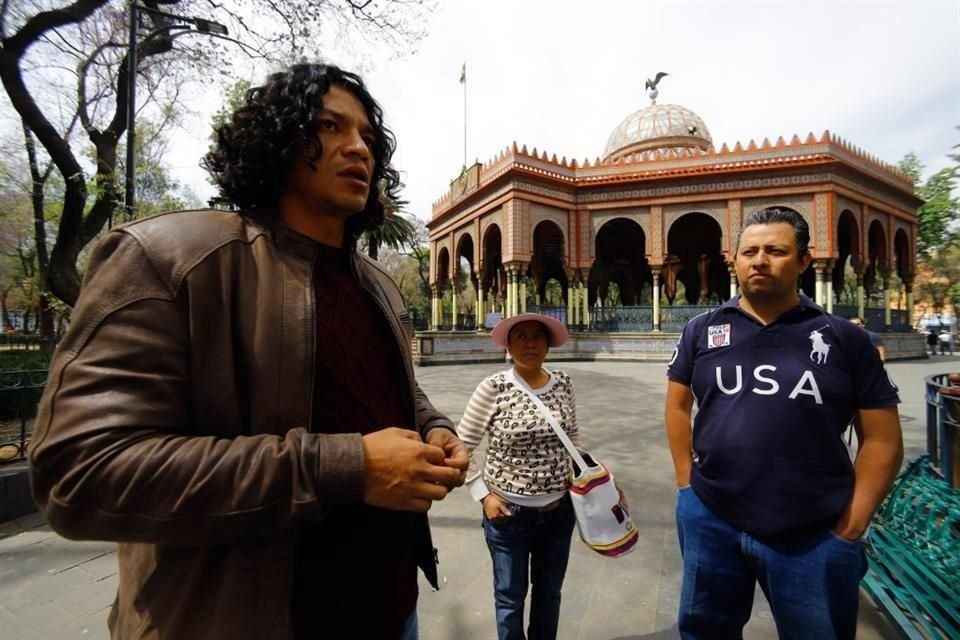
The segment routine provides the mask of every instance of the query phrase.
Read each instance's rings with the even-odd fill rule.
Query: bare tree
[[[187,30],[170,28],[171,22],[151,21],[149,11],[137,48],[137,78],[129,78],[126,46],[127,2],[119,0],[77,0],[68,3],[51,0],[0,0],[0,80],[27,133],[34,135],[63,179],[64,190],[56,240],[50,253],[45,281],[51,293],[72,306],[79,292],[80,278],[77,262],[81,251],[112,218],[120,201],[118,149],[126,129],[127,87],[131,80],[137,81],[141,108],[153,108],[160,118],[173,113],[184,82],[191,77],[229,76],[236,51],[268,61],[280,62],[319,56],[321,44],[378,41],[403,54],[423,36],[424,17],[434,6],[429,0],[395,0],[391,2],[344,0],[184,0],[174,7],[179,14],[197,13],[228,26],[232,39],[216,39]],[[86,135],[82,143],[69,138],[69,123],[76,117]]]

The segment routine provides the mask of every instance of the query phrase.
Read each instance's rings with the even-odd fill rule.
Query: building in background
[[[433,209],[429,227],[433,329],[470,331],[489,317],[506,317],[533,309],[560,317],[576,331],[676,332],[693,316],[736,295],[737,285],[732,259],[742,222],[751,212],[774,205],[798,211],[810,223],[813,266],[802,276],[802,290],[824,307],[838,314],[863,316],[873,331],[908,331],[915,265],[918,198],[908,177],[830,132],[715,148],[705,121],[683,105],[657,104],[655,87],[649,105],[631,114],[612,130],[601,158],[579,162],[514,144],[488,162],[465,167]],[[905,308],[895,310],[893,301],[903,299]]]

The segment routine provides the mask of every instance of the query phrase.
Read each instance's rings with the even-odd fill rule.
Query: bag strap
[[[560,440],[575,463],[581,471],[587,469],[589,465],[587,465],[582,456],[566,433],[559,424],[551,412],[542,401],[529,387],[524,380],[517,376],[515,370],[511,369],[510,374],[515,385],[521,390],[527,394],[546,420]]]

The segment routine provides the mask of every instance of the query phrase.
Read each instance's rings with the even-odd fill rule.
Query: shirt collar
[[[798,292],[799,301],[797,305],[781,314],[781,318],[791,315],[799,311],[808,312],[813,312],[821,315],[827,313],[824,309],[815,303],[807,296],[802,292]],[[740,297],[739,293],[737,296],[731,298],[719,308],[725,313],[732,309],[740,313],[745,313],[739,304]]]

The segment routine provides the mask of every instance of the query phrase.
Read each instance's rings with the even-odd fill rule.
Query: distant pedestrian
[[[939,334],[940,354],[943,355],[952,355],[952,334],[947,328],[943,328]]]
[[[472,455],[466,480],[472,496],[482,505],[484,535],[492,559],[498,640],[550,640],[557,637],[563,580],[565,576],[575,518],[567,490],[570,467],[569,454],[530,394],[540,399],[575,445],[579,447],[574,388],[569,375],[542,367],[549,348],[561,346],[568,338],[567,327],[553,318],[528,312],[500,322],[490,334],[495,344],[508,350],[514,362],[514,368],[491,375],[480,383],[469,402],[456,432]],[[486,435],[489,439],[485,461],[477,464],[471,453]],[[530,590],[529,628],[524,636],[524,604]]]
[[[849,319],[851,323],[859,327],[864,328],[870,338],[871,342],[876,349],[881,360],[885,362],[886,358],[886,350],[885,345],[881,336],[875,332],[866,329],[863,319],[858,316],[854,316]]]
[[[936,331],[932,329],[928,329],[926,336],[926,343],[929,349],[930,355],[936,355],[937,351],[938,339]]]

